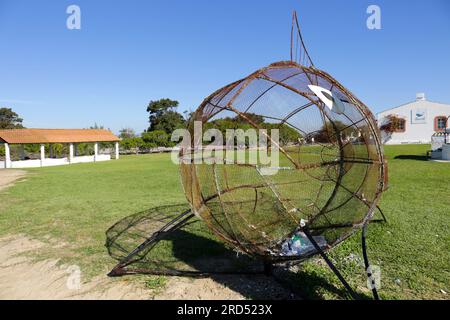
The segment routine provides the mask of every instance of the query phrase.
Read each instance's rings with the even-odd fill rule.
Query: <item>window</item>
[[[397,122],[395,128],[395,132],[405,132],[406,128],[406,123],[405,119],[397,118],[396,120]]]
[[[435,131],[441,132],[439,131],[444,131],[446,128],[447,117],[445,116],[439,116],[435,118]]]

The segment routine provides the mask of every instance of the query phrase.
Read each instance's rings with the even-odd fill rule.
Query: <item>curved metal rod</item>
[[[326,254],[322,249],[317,243],[313,237],[306,228],[301,229],[307,237],[310,242],[312,243],[316,250],[322,257],[325,261],[329,267],[335,274],[344,286],[354,300],[358,300],[358,297],[355,292],[350,286],[343,276],[341,274],[334,264],[331,261]]]
[[[366,271],[368,279],[370,280],[371,288],[374,299],[375,300],[380,300],[378,293],[376,289],[375,281],[372,278],[372,273],[370,267],[370,265],[367,254],[366,241],[366,234],[368,222],[363,225],[362,232],[361,242],[362,246],[362,252]]]
[[[299,60],[301,63],[302,57],[304,61],[306,57],[309,62],[310,67],[311,66],[315,66],[306,48],[301,32],[296,11],[294,9],[292,16],[291,38],[291,48],[290,53],[291,61],[294,61],[293,47],[294,41],[294,32],[296,28],[297,34],[297,41],[296,46],[298,46],[298,40],[300,40],[300,44],[304,51],[304,55],[303,58],[300,52]],[[297,54],[297,50],[295,50],[295,54]]]
[[[132,258],[140,252],[146,248],[152,245],[160,240],[163,235],[176,230],[183,226],[188,221],[196,215],[189,209],[180,214],[170,221],[160,229],[154,233],[148,238],[133,250],[116,265],[113,269],[107,276],[114,276],[118,271],[132,262]]]
[[[378,204],[376,207],[377,209],[380,213],[382,217],[382,219],[374,220],[370,220],[373,222],[380,221],[384,221],[385,223],[389,223],[388,222],[384,214],[384,213],[379,206]]]

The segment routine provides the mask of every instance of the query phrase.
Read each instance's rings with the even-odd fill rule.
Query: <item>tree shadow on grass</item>
[[[329,292],[341,299],[348,299],[348,294],[344,288],[338,288],[328,282],[326,278],[300,270],[295,273],[285,266],[275,266],[273,276],[264,275],[263,263],[251,257],[237,253],[226,246],[215,237],[201,221],[194,218],[190,222],[180,229],[167,234],[155,245],[143,250],[133,258],[130,264],[126,266],[126,270],[131,273],[166,274],[175,274],[189,276],[194,276],[194,272],[206,274],[216,282],[250,299],[324,299],[318,292],[324,290]],[[119,221],[106,232],[107,239],[106,246],[111,257],[119,261],[151,235],[158,230],[175,216],[186,209],[186,205],[176,205],[154,208],[129,216]],[[368,297],[361,295],[362,300]]]
[[[428,159],[429,158],[425,155],[397,155],[399,156],[395,156],[394,159],[403,160],[412,160],[423,161],[427,161]]]

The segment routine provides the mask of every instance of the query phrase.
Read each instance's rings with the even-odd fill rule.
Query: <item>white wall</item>
[[[46,158],[41,165],[41,160],[28,160],[12,161],[11,164],[11,168],[32,168],[44,166],[54,166],[70,164],[69,163],[67,158],[63,158],[55,159]]]
[[[107,154],[109,155],[102,155],[98,154],[97,157],[96,161],[98,162],[101,161],[107,161],[111,160],[111,155]]]
[[[46,158],[44,161],[43,166],[53,166],[64,165],[69,164],[69,162],[68,158]]]
[[[431,143],[431,137],[435,132],[434,128],[435,122],[435,117],[440,116],[450,116],[450,105],[437,103],[424,100],[416,100],[416,101],[391,109],[378,113],[377,118],[379,125],[381,125],[383,120],[386,116],[393,115],[402,118],[406,120],[405,125],[406,125],[405,132],[399,132],[393,133],[390,139],[385,144],[417,143]],[[415,115],[425,110],[425,120],[416,119]]]
[[[19,161],[11,161],[11,168],[26,168],[41,167],[41,160],[23,160]]]
[[[43,167],[52,166],[66,165],[70,164],[68,158],[45,158],[41,165],[41,159],[35,160],[29,160],[11,161],[11,167],[16,169],[21,168],[35,168],[43,166]],[[82,156],[78,157],[74,157],[71,163],[83,163],[94,162],[94,156]],[[111,160],[111,155],[98,155],[96,162],[102,161],[106,161]],[[0,161],[0,169],[6,168],[5,167],[4,161]]]
[[[94,162],[94,156],[77,156],[79,157],[74,157],[71,162],[72,163],[81,163]]]
[[[71,163],[83,163],[94,162],[94,157],[93,155],[91,156],[81,156],[75,157],[73,158]],[[97,157],[96,161],[104,161],[111,160],[111,156],[109,155],[97,155]]]

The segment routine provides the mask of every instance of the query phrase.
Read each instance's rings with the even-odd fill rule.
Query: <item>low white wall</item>
[[[384,143],[384,144],[389,145],[393,145],[410,144],[429,144],[432,142],[429,140],[412,140],[408,141],[402,140],[390,140]]]
[[[75,157],[73,158],[71,163],[83,163],[94,162],[95,157],[93,155],[91,156],[81,156]],[[97,155],[96,161],[98,162],[101,161],[106,161],[111,160],[111,156],[109,155]]]
[[[71,162],[72,163],[81,163],[94,162],[94,156],[77,156],[79,157],[74,157]]]
[[[97,159],[96,160],[97,162],[102,161],[107,161],[111,160],[111,155],[97,155]]]
[[[11,168],[34,168],[43,166],[44,167],[51,166],[55,166],[72,164],[77,163],[85,163],[94,162],[94,156],[81,156],[73,158],[71,163],[70,163],[68,158],[45,158],[44,162],[41,165],[41,160],[37,159],[33,160],[29,160],[11,161]],[[97,155],[96,162],[107,161],[111,160],[111,155]],[[5,169],[5,161],[0,161],[0,169]]]
[[[41,167],[41,161],[39,160],[21,160],[19,161],[11,161],[11,168],[28,168]]]
[[[41,165],[41,160],[28,160],[12,161],[11,164],[11,168],[32,168],[44,166],[44,167],[49,166],[54,166],[70,164],[69,163],[67,158],[60,158],[56,159],[50,158],[46,158],[42,164]]]
[[[69,164],[68,158],[46,158],[44,161],[43,166],[53,166],[64,165]]]

